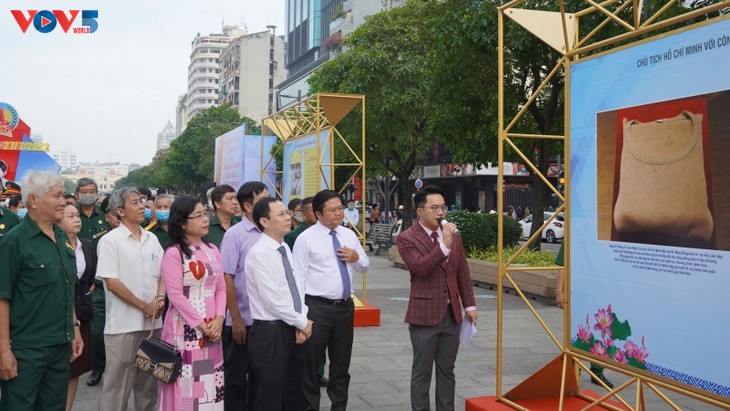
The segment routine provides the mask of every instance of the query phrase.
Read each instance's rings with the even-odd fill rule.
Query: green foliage
[[[497,245],[497,214],[472,213],[465,211],[459,211],[448,214],[447,220],[456,224],[459,228],[464,246],[465,250],[476,249],[486,250]],[[505,246],[512,246],[517,244],[521,234],[521,228],[518,222],[512,219],[504,219],[504,242]]]
[[[536,251],[527,249],[512,263],[515,264],[524,264],[531,267],[545,267],[556,266],[555,261],[555,254],[543,251]],[[493,246],[485,250],[473,248],[468,251],[467,256],[469,258],[497,263],[497,249]],[[510,247],[503,250],[503,262],[506,263],[519,249],[519,247]]]
[[[436,139],[428,130],[426,126],[431,110],[427,85],[428,55],[428,43],[424,37],[425,9],[431,5],[420,2],[410,2],[402,7],[370,16],[364,23],[344,40],[345,51],[326,63],[309,78],[310,92],[334,92],[367,95],[367,109],[366,114],[368,161],[381,165],[383,170],[398,177],[401,182],[407,181],[415,168],[417,156],[430,150]],[[358,121],[353,114],[338,127],[348,142],[359,148],[360,135],[351,131]],[[404,201],[404,227],[410,226],[411,201]],[[411,199],[412,184],[402,184],[404,199]],[[347,159],[348,154],[335,152],[336,161]]]

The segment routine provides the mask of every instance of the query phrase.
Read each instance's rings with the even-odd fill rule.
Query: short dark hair
[[[64,195],[64,199],[68,200],[69,199],[74,199],[72,200],[76,201],[76,197],[72,194],[71,194],[68,193]]]
[[[295,210],[296,207],[301,205],[302,201],[301,199],[297,198],[290,200],[287,206],[289,210]]]
[[[169,240],[166,248],[175,247],[179,247],[180,251],[188,258],[192,258],[192,252],[189,246],[190,242],[187,238],[183,226],[188,220],[189,215],[194,212],[196,207],[200,203],[199,199],[188,196],[179,196],[172,204],[170,210],[170,214],[168,222],[168,232]],[[206,244],[210,243],[204,239],[203,240]]]
[[[10,197],[8,205],[9,205],[9,207],[17,207],[22,200],[22,196],[21,194],[17,194]]]
[[[262,198],[262,199],[256,203],[253,209],[253,219],[257,227],[263,232],[264,228],[260,221],[261,218],[268,218],[270,213],[270,203],[280,201],[272,197]]]
[[[427,202],[427,196],[432,195],[438,194],[445,198],[444,194],[440,187],[435,185],[428,185],[416,193],[413,199],[416,208],[424,207]]]
[[[301,202],[300,207],[302,208],[307,205],[309,205],[313,203],[313,197],[307,197],[301,200]]]
[[[323,190],[319,192],[314,195],[312,203],[314,211],[323,214],[324,204],[328,201],[334,198],[338,198],[342,203],[342,199],[338,193],[332,190]]]
[[[349,205],[350,202],[354,203],[355,201],[355,200],[351,198],[351,200],[350,198],[347,202]]]
[[[237,193],[237,199],[242,210],[245,210],[243,205],[247,202],[252,204],[254,197],[262,192],[267,188],[262,182],[258,181],[250,181],[243,184],[239,189]]]
[[[236,193],[235,189],[229,185],[224,184],[213,188],[213,189],[210,195],[211,202],[215,211],[217,208],[215,204],[217,202],[221,202],[226,193]]]
[[[140,196],[146,196],[148,200],[149,199],[152,199],[152,193],[150,189],[146,187],[141,187],[137,188],[138,193],[139,191]]]

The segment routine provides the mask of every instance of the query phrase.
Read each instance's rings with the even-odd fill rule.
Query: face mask
[[[80,195],[79,198],[79,204],[84,205],[91,205],[95,203],[98,197],[97,195]]]
[[[348,209],[353,210],[354,209],[354,205],[348,205]]]
[[[156,210],[156,216],[159,222],[167,222],[169,218],[170,212],[170,210]]]
[[[302,223],[304,220],[303,216],[300,214],[296,214],[298,215],[294,215],[293,217],[297,222]]]
[[[214,210],[214,206],[212,202],[213,201],[208,201],[208,206],[209,210],[213,211]]]
[[[144,217],[147,219],[151,218],[151,209],[147,208],[145,208],[144,213]]]
[[[17,215],[19,219],[24,219],[27,214],[27,209],[25,208],[18,208],[20,209],[16,209],[16,215]]]

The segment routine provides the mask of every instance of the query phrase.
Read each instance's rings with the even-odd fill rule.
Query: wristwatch
[[[74,323],[74,327],[80,327],[81,324],[79,320],[76,320]]]

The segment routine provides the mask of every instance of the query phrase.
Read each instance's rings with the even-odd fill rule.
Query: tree
[[[161,179],[168,187],[177,192],[194,195],[200,194],[202,183],[213,180],[214,170],[215,138],[245,123],[249,134],[260,133],[260,129],[253,120],[246,118],[241,118],[235,110],[227,106],[214,106],[194,116],[183,133],[171,143],[169,151],[160,174]]]
[[[410,2],[402,7],[373,15],[343,41],[345,50],[334,59],[326,63],[309,78],[311,92],[333,92],[363,94],[367,96],[366,113],[368,158],[403,182],[407,182],[415,168],[418,155],[431,148],[436,139],[426,128],[431,109],[424,86],[427,82],[427,45],[423,37],[423,19],[427,5],[420,2]],[[411,184],[402,184],[405,226],[410,225],[412,211]]]
[[[142,167],[129,173],[127,176],[120,179],[115,183],[115,188],[128,187],[160,187],[167,186],[162,178],[161,173],[163,167],[169,150],[165,150],[157,153],[150,164]]]

